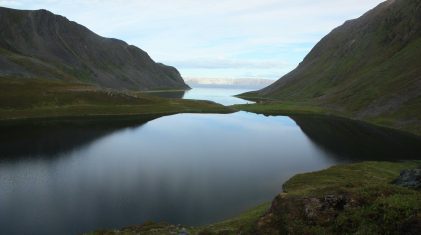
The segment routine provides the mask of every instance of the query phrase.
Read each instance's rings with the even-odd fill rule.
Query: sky
[[[357,18],[384,0],[0,0],[0,6],[21,9],[46,9],[85,26],[101,36],[121,39],[146,51],[156,61],[175,66],[185,78],[254,78],[277,79],[295,68],[316,43],[326,34],[349,19]]]

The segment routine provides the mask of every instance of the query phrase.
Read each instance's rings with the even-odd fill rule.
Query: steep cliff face
[[[248,95],[276,99],[283,101],[301,102],[323,107],[349,114],[354,117],[362,119],[381,117],[387,117],[404,122],[420,120],[421,114],[421,0],[388,0],[378,6],[357,19],[348,21],[323,38],[311,51],[297,68],[270,86]]]
[[[0,76],[35,78],[45,78],[87,82],[99,85],[103,87],[119,89],[145,90],[156,89],[188,89],[180,74],[175,68],[154,62],[146,52],[121,40],[101,37],[85,27],[60,16],[44,10],[29,11],[17,10],[0,7]]]

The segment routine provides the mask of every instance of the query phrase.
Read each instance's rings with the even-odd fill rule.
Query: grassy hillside
[[[32,79],[0,78],[0,120],[6,120],[36,118],[65,117],[110,117],[155,114],[167,114],[187,112],[194,113],[228,113],[233,111],[231,109],[215,103],[206,101],[185,100],[179,99],[166,99],[148,95],[140,92],[126,91],[118,91],[110,89],[104,89],[80,83],[74,83],[41,79]]]
[[[345,116],[368,121],[378,124],[405,130],[417,129],[414,133],[421,133],[421,10],[421,0],[389,0],[355,20],[347,21],[341,26],[335,29],[316,45],[295,70],[286,75],[270,86],[259,91],[244,94],[240,96],[251,99],[268,99],[278,101],[280,110],[287,110],[289,106],[294,105],[303,109],[320,109],[324,112]]]
[[[421,166],[421,162],[417,161],[395,163],[385,162],[366,162],[354,164],[335,166],[321,171],[295,175],[283,185],[284,192],[279,194],[271,203],[264,204],[230,220],[201,227],[193,227],[150,222],[145,224],[112,231],[106,230],[99,230],[89,234],[179,234],[183,232],[189,234],[343,234],[416,234],[421,223],[421,191],[391,184],[403,170],[416,168]]]
[[[16,76],[28,78],[35,78],[40,77],[54,79],[80,81],[87,82],[109,88],[139,90],[174,89],[189,89],[183,80],[179,72],[175,68],[153,61],[146,52],[121,40],[101,37],[83,26],[71,21],[64,17],[45,10],[19,10],[0,7],[0,75]]]

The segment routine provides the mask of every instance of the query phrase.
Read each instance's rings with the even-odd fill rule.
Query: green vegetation
[[[237,234],[238,231],[246,230],[250,230],[255,222],[256,223],[259,218],[268,210],[270,206],[269,202],[260,205],[239,215],[239,216],[213,224],[190,229],[189,232],[196,234]]]
[[[317,234],[412,234],[421,221],[421,191],[402,187],[392,184],[393,180],[397,178],[401,170],[420,167],[421,161],[396,163],[384,162],[369,162],[336,166],[322,171],[296,175],[283,185],[285,193],[275,198],[269,213],[262,217],[255,229],[261,233]]]
[[[149,222],[142,225],[129,227],[112,231],[97,231],[89,234],[178,234],[183,231],[189,234],[404,234],[416,234],[421,218],[421,194],[419,190],[406,188],[392,184],[402,170],[416,168],[421,166],[421,161],[410,161],[406,162],[367,162],[335,166],[321,171],[295,175],[283,185],[284,192],[278,195],[270,204],[266,203],[235,218],[206,226],[192,227]]]
[[[180,234],[181,232],[185,232],[189,234],[198,234],[202,235],[213,234],[236,234],[240,230],[247,230],[251,229],[251,227],[259,218],[270,207],[270,203],[265,203],[245,212],[238,216],[224,221],[213,224],[202,226],[195,227],[179,225],[173,225],[166,223],[162,223],[148,222],[141,225],[128,227],[118,230],[110,231],[112,230],[100,230],[93,232],[87,234],[89,235],[98,235],[127,234],[142,234],[149,235],[172,234]]]
[[[417,135],[421,135],[421,126],[417,117],[420,116],[415,112],[418,112],[418,104],[414,104],[403,107],[400,108],[398,112],[388,115],[372,117],[362,118],[355,116],[351,112],[344,110],[338,110],[329,107],[308,102],[298,102],[288,101],[284,102],[280,101],[264,99],[263,100],[252,96],[240,95],[239,98],[259,102],[252,104],[244,104],[232,105],[231,107],[235,109],[259,114],[270,115],[300,115],[304,114],[313,115],[327,115],[363,121],[375,125],[407,132]],[[410,115],[411,112],[412,118],[405,121],[400,120],[400,118],[403,113]]]
[[[270,115],[305,115],[330,116],[361,121],[369,123],[373,125],[406,132],[417,135],[421,135],[421,125],[418,124],[417,115],[417,104],[410,105],[405,107],[401,107],[399,112],[404,113],[413,113],[412,115],[413,119],[403,122],[398,121],[401,114],[395,113],[396,116],[387,116],[387,115],[362,119],[354,116],[351,112],[343,110],[340,111],[329,107],[310,103],[311,102],[276,101],[278,100],[260,99],[252,96],[242,95],[237,96],[237,97],[252,101],[256,101],[258,103],[248,104],[242,104],[232,105],[231,107],[235,109],[259,114]]]
[[[137,115],[187,113],[228,113],[234,110],[212,102],[191,100],[173,99],[166,99],[148,95],[140,92],[128,91],[118,91],[110,89],[104,89],[81,83],[72,83],[60,81],[40,79],[8,78],[0,78],[0,120],[6,120],[36,118],[67,117],[97,117],[109,116],[111,117]]]

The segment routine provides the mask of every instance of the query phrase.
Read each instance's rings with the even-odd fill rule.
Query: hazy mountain
[[[17,10],[0,7],[0,77],[6,77],[45,78],[87,82],[110,88],[139,90],[160,89],[184,89],[188,88],[179,73],[175,68],[154,62],[145,51],[116,39],[102,37],[94,33],[85,27],[69,20],[62,16],[57,15],[45,10],[28,11],[24,10]]]
[[[262,79],[244,78],[240,79],[218,78],[185,78],[186,83],[190,85],[190,86],[203,87],[227,87],[248,88],[252,88],[257,89],[262,88],[271,84],[275,81],[274,80],[266,79]]]
[[[270,86],[249,95],[277,99],[284,101],[310,104],[327,108],[343,113],[359,119],[374,120],[387,123],[392,120],[395,127],[403,126],[411,123],[419,126],[421,115],[421,0],[391,0],[384,2],[357,19],[348,21],[328,34],[316,45],[295,70],[286,75]]]

